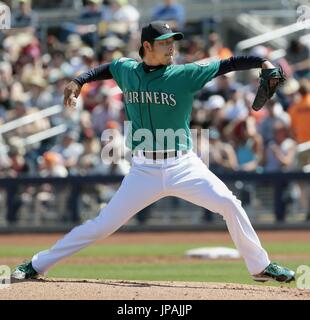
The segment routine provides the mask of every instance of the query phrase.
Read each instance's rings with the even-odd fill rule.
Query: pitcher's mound
[[[218,283],[196,282],[153,281],[134,281],[112,280],[94,280],[62,279],[53,279],[33,280],[13,283],[7,288],[0,290],[0,299],[7,299],[14,300],[22,299],[27,300],[40,299],[74,299],[135,300],[198,300],[231,299],[245,300],[258,299],[310,299],[310,290],[302,290],[291,287],[295,284],[285,285],[282,287],[273,287],[265,285],[247,285]]]

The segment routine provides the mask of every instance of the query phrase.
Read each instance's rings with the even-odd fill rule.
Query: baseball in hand
[[[75,108],[77,107],[77,98],[76,97],[72,97],[70,103],[70,107]]]

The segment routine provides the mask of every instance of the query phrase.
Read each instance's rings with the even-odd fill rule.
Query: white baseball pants
[[[71,255],[89,245],[99,238],[107,237],[123,225],[140,210],[154,202],[166,196],[176,196],[220,214],[226,221],[229,232],[236,247],[244,259],[250,274],[257,274],[264,270],[270,263],[267,253],[263,248],[245,212],[241,206],[241,202],[237,199],[221,180],[213,174],[195,153],[191,152],[179,157],[155,161],[137,157],[133,157],[133,164],[129,173],[124,179],[120,187],[106,207],[102,209],[97,217],[73,229],[52,247],[48,250],[40,252],[32,257],[32,265],[39,274],[46,274],[49,268],[62,259]]]

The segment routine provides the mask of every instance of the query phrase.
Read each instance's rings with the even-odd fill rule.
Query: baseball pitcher
[[[106,207],[102,209],[97,217],[75,228],[48,250],[35,254],[31,261],[17,266],[12,276],[17,279],[34,278],[41,274],[45,274],[57,262],[89,245],[99,238],[108,237],[142,209],[163,197],[172,196],[181,198],[220,214],[225,220],[233,242],[244,259],[249,272],[255,281],[275,280],[281,282],[290,282],[296,277],[294,272],[275,263],[271,263],[257,236],[241,203],[218,177],[214,175],[192,150],[192,141],[189,125],[194,95],[209,81],[220,75],[233,71],[262,68],[261,83],[253,105],[254,110],[259,110],[272,95],[284,79],[282,71],[264,59],[250,56],[240,56],[208,63],[191,63],[180,65],[173,65],[173,59],[175,42],[184,38],[181,32],[173,32],[166,22],[155,21],[142,28],[140,54],[142,62],[127,58],[118,59],[90,70],[68,83],[64,93],[64,103],[66,107],[71,107],[80,93],[82,86],[88,82],[113,78],[123,91],[127,116],[132,125],[131,133],[127,138],[127,144],[132,148],[132,166],[130,172],[124,179],[119,189]],[[176,133],[172,142],[161,135],[168,130]]]

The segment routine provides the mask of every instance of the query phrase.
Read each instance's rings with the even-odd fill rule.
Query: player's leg
[[[99,238],[107,237],[128,221],[133,215],[145,207],[156,201],[162,197],[162,184],[160,172],[152,169],[144,170],[142,166],[133,166],[128,174],[124,179],[120,187],[106,207],[102,209],[96,218],[87,221],[83,224],[73,229],[62,239],[57,242],[51,249],[37,253],[32,259],[32,266],[39,274],[45,274],[49,268],[63,258],[69,256],[87,246]]]
[[[176,166],[174,170],[170,170],[171,173],[169,185],[174,195],[200,206],[222,215],[226,221],[229,232],[236,246],[240,253],[244,258],[249,272],[254,275],[265,269],[270,263],[267,253],[262,247],[257,235],[252,226],[247,215],[242,207],[240,202],[219,178],[214,175],[207,167],[196,155],[193,155],[185,161]]]
[[[281,282],[289,282],[295,279],[295,272],[274,263],[270,263],[267,253],[262,247],[257,235],[254,230],[240,202],[219,178],[215,176],[197,156],[193,154],[185,161],[180,162],[173,170],[170,167],[168,181],[172,194],[222,215],[226,221],[229,232],[238,250],[245,260],[248,269],[254,280],[261,281],[275,280]]]

